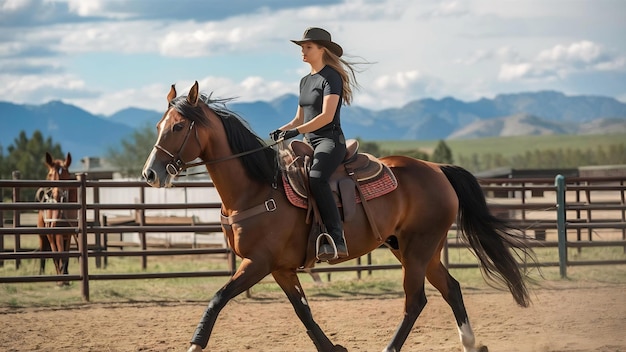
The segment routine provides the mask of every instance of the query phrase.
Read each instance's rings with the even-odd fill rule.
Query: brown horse
[[[44,209],[39,211],[37,227],[51,228],[65,226],[77,226],[77,210]],[[73,203],[77,202],[77,190],[73,188],[50,187],[48,188],[40,188],[37,193],[37,200],[41,202],[54,203]],[[55,181],[64,180],[71,180],[75,178],[69,171],[72,159],[70,153],[67,153],[65,160],[57,159],[53,159],[50,153],[46,152],[46,158],[45,163],[48,168],[46,179]],[[65,234],[55,234],[54,232],[44,235],[40,235],[40,251],[69,252],[71,241],[71,235]],[[53,259],[57,275],[68,275],[69,256],[67,257]],[[41,259],[40,266],[40,275],[45,271],[45,259]],[[70,284],[67,282],[59,282],[59,285],[65,285]]]
[[[192,338],[189,351],[200,351],[206,347],[218,315],[228,301],[254,285],[270,273],[287,296],[317,349],[321,351],[345,351],[345,347],[333,344],[314,320],[297,274],[298,269],[312,256],[307,247],[310,226],[306,222],[306,210],[292,206],[285,194],[275,150],[271,148],[220,102],[199,94],[197,81],[186,96],[177,97],[174,85],[167,96],[169,107],[157,125],[158,135],[156,143],[143,168],[143,177],[152,187],[168,187],[179,172],[194,164],[193,159],[201,158],[222,200],[222,224],[231,248],[242,260],[238,270],[210,301]],[[399,351],[427,301],[424,287],[426,277],[440,292],[454,313],[464,352],[487,351],[485,346],[477,346],[463,302],[460,286],[440,261],[440,255],[451,225],[458,219],[458,227],[478,258],[487,278],[496,278],[508,288],[519,306],[529,305],[529,295],[517,257],[532,252],[525,244],[523,237],[489,213],[483,193],[475,177],[460,167],[432,163],[401,156],[394,156],[381,159],[393,171],[398,183],[396,190],[368,202],[382,238],[403,266],[405,302],[403,318],[385,351]],[[360,206],[352,221],[345,223],[345,234],[350,256],[334,262],[349,260],[367,254],[381,245]]]

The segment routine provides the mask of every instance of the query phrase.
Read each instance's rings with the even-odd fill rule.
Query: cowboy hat
[[[297,45],[301,45],[306,42],[312,41],[321,45],[327,48],[333,53],[339,57],[341,57],[343,53],[343,50],[341,46],[331,40],[331,34],[327,31],[321,28],[313,27],[309,27],[304,31],[303,36],[301,40],[290,40]]]

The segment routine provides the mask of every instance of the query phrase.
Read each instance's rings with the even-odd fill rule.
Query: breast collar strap
[[[221,224],[231,226],[236,223],[240,222],[246,219],[263,213],[275,211],[277,207],[274,198],[269,198],[263,203],[256,206],[234,214],[230,216],[225,216],[222,209],[221,213]]]

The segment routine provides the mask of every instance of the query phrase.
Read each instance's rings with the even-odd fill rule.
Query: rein
[[[249,155],[274,146],[283,141],[283,137],[271,144],[235,154],[225,157],[213,160],[193,162],[186,162],[182,160],[180,153],[184,148],[195,125],[195,121],[192,121],[183,141],[176,154],[172,153],[157,143],[153,147],[163,152],[169,156],[172,160],[166,166],[166,170],[172,177],[181,177],[202,174],[207,171],[190,174],[180,175],[179,174],[189,168],[202,165],[210,165]],[[194,135],[197,143],[201,146],[196,128]]]

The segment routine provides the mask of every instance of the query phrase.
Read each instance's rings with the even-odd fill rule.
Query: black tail
[[[459,209],[457,223],[462,239],[468,242],[481,263],[481,269],[486,279],[502,283],[506,285],[516,301],[520,306],[527,307],[530,302],[529,294],[524,280],[525,276],[522,272],[516,258],[535,258],[532,249],[528,247],[522,235],[512,227],[504,221],[493,216],[489,211],[483,192],[476,178],[469,172],[461,167],[450,165],[442,165],[441,169],[448,179],[455,190],[459,200]]]

